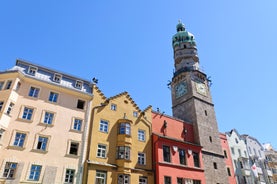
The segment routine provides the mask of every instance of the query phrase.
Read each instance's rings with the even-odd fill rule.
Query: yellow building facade
[[[89,125],[92,100],[92,84],[88,81],[55,71],[24,61],[17,60],[16,66],[9,70],[0,73],[0,183],[12,184],[25,183],[45,183],[50,184],[81,183],[82,177],[82,167],[85,159],[85,155],[88,125]]]
[[[91,128],[89,134],[89,146],[84,174],[83,183],[87,183],[104,184],[108,183],[125,184],[129,183],[150,184],[154,183],[154,175],[152,169],[152,153],[151,136],[152,128],[151,124],[152,120],[151,113],[151,106],[142,111],[139,108],[126,91],[111,98],[106,98],[96,86],[93,90],[94,97],[91,118]]]

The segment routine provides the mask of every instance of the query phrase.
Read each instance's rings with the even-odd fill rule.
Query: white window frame
[[[6,162],[4,167],[3,176],[2,174],[3,178],[11,179],[15,178],[16,173],[17,169],[18,163],[14,162]],[[15,164],[15,167],[11,167],[11,164]],[[12,173],[12,177],[10,177],[11,173],[11,171],[13,171]],[[7,165],[10,164],[10,166]],[[4,176],[5,175],[7,176]]]
[[[102,132],[108,133],[109,129],[108,131],[109,126],[109,122],[105,120],[102,120],[101,118],[99,125],[99,131]]]
[[[51,91],[50,91],[48,99],[48,101],[53,103],[57,103],[59,98],[59,93]]]
[[[72,129],[73,130],[78,131],[78,132],[82,131],[83,123],[83,119],[79,118],[73,118]],[[75,128],[75,125],[79,125],[77,126]]]
[[[14,136],[14,138],[12,146],[24,148],[27,136],[27,133],[18,131],[17,130],[14,134],[13,138]],[[19,144],[22,142],[22,145]],[[19,137],[16,136],[19,135]],[[24,136],[24,137],[21,136],[25,135]],[[23,143],[22,141],[23,139]]]
[[[74,179],[76,170],[74,169],[67,168],[65,171],[65,174],[64,183],[69,184],[73,184],[74,183]]]
[[[106,184],[107,172],[103,171],[100,171],[96,170],[95,181],[96,184],[101,183]]]
[[[34,145],[35,146],[34,149],[41,152],[47,152],[48,150],[50,140],[50,136],[47,136],[39,134],[37,135],[36,136],[36,141]],[[44,138],[42,139],[43,141],[43,142],[39,140],[41,139],[39,138]],[[46,141],[47,139],[46,144],[47,145],[43,146],[45,144],[45,139]],[[44,147],[46,148],[43,148]]]
[[[102,158],[106,158],[107,152],[107,146],[103,144],[98,144],[97,151],[97,157]]]
[[[35,75],[38,69],[37,67],[33,66],[29,66],[28,70],[28,74],[33,75]]]
[[[139,176],[139,184],[147,184],[147,177],[141,176]]]
[[[138,132],[138,140],[141,141],[145,141],[146,140],[145,131],[146,130],[143,130],[139,129]]]
[[[32,121],[33,120],[33,116],[34,116],[35,109],[31,107],[24,106],[23,109],[23,110],[22,114],[21,119],[28,121]]]
[[[116,111],[117,109],[117,105],[112,103],[110,107],[110,108],[112,111]]]
[[[118,177],[118,184],[130,184],[131,183],[130,180],[130,175],[123,174],[119,174]],[[120,180],[120,178],[122,175],[122,180]]]
[[[55,73],[53,77],[53,81],[57,83],[60,83],[62,78],[62,75],[57,73]]]
[[[40,90],[41,89],[33,86],[31,86],[29,90],[28,96],[31,97],[38,98]]]
[[[53,125],[54,124],[55,114],[54,112],[46,111],[44,111],[43,114],[42,123],[46,125]]]
[[[138,164],[141,165],[146,165],[146,154],[145,153],[139,152],[138,155]]]
[[[43,165],[33,164],[32,164],[30,168],[29,177],[28,175],[28,180],[35,181],[39,181],[41,176],[42,166]],[[34,169],[33,167],[34,165]],[[38,177],[37,175],[38,173]]]
[[[80,89],[82,89],[83,85],[83,81],[77,80],[76,80],[75,84],[75,88]]]

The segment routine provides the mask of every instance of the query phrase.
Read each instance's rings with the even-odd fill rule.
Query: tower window
[[[85,103],[85,101],[81,100],[78,99],[77,104],[77,108],[80,109],[84,109]]]
[[[206,116],[207,116],[207,110],[204,111]]]
[[[224,149],[224,157],[227,158],[228,158],[227,153],[226,149],[225,151]]]
[[[213,137],[209,136],[209,139],[212,144],[212,138]]]
[[[214,165],[214,169],[217,169],[217,163],[215,162],[212,164]]]

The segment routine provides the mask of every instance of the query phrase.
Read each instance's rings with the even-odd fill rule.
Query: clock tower
[[[219,135],[219,133],[215,113],[210,91],[209,81],[205,73],[200,70],[196,44],[194,35],[185,30],[185,26],[179,21],[176,27],[178,32],[172,37],[172,44],[174,51],[174,63],[175,69],[171,84],[172,102],[173,116],[192,124],[194,129],[194,138],[195,142],[203,147],[202,152],[206,182],[208,184],[216,184],[218,183],[223,184],[228,183],[227,169],[225,163]]]

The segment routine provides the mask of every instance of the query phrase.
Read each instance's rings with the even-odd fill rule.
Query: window
[[[3,177],[10,179],[14,178],[14,176],[16,172],[17,167],[17,163],[10,162],[6,162],[6,164],[4,170]]]
[[[34,75],[35,75],[37,71],[37,67],[30,66],[28,72],[29,74]]]
[[[106,132],[107,134],[108,130],[108,122],[104,120],[101,120],[100,123],[99,130],[102,132]]]
[[[164,184],[171,184],[171,177],[167,176],[165,176],[164,179]]]
[[[232,148],[231,146],[231,151],[234,156],[235,153],[233,146]]]
[[[84,122],[80,119],[75,118],[74,120],[73,129],[79,131],[81,131],[82,127],[82,122]]]
[[[241,157],[241,151],[242,150],[238,149],[239,156]]]
[[[235,141],[238,145],[238,140],[239,139],[235,138]]]
[[[74,180],[75,170],[71,169],[66,169],[65,178],[64,182],[68,184],[73,184]]]
[[[193,152],[193,156],[194,164],[195,167],[200,167],[199,153]]]
[[[85,103],[86,102],[82,100],[78,100],[77,104],[77,108],[80,109],[84,109]]]
[[[4,85],[4,82],[2,81],[0,81],[0,90],[2,90]]]
[[[228,176],[231,176],[231,173],[230,168],[227,167],[227,170]]]
[[[163,158],[165,162],[170,162],[170,147],[169,146],[165,146],[164,144],[163,149]]]
[[[82,81],[76,81],[75,86],[76,88],[81,89],[82,89],[83,83]]]
[[[30,175],[29,176],[29,180],[38,181],[39,181],[41,170],[42,166],[40,165],[31,165]]]
[[[147,177],[140,176],[139,179],[139,184],[147,184]]]
[[[145,153],[138,153],[138,164],[143,165],[147,164],[146,163],[146,158],[144,157],[146,157]]]
[[[79,143],[75,142],[72,142],[70,143],[69,154],[74,155],[76,155],[77,157],[78,153]]]
[[[54,74],[53,79],[54,82],[60,83],[61,81],[62,75],[58,74]]]
[[[11,112],[14,105],[15,104],[11,102],[9,105],[8,110],[7,108],[7,113],[9,116]]]
[[[117,149],[117,159],[123,159],[130,160],[130,147],[124,146],[118,146]]]
[[[177,177],[177,184],[183,184],[183,178],[181,178]]]
[[[145,141],[145,131],[143,130],[138,130],[138,140],[143,141]]]
[[[44,118],[43,122],[46,124],[51,125],[53,122],[54,117],[54,113],[49,112],[45,112]]]
[[[22,119],[31,120],[32,119],[33,109],[32,108],[24,107],[24,111],[22,117]]]
[[[5,88],[7,90],[11,88],[12,82],[10,79],[9,81],[7,81]]]
[[[128,123],[120,123],[119,126],[119,134],[123,134],[130,135],[131,131],[130,128],[131,130],[130,124]]]
[[[44,151],[46,151],[47,147],[48,138],[46,137],[39,136],[38,141],[36,148],[36,149]]]
[[[110,106],[111,110],[116,111],[117,107],[117,105],[115,104],[111,104],[111,108]]]
[[[51,102],[57,102],[58,98],[58,93],[52,92],[50,92],[49,99],[47,99]]]
[[[106,158],[106,145],[104,145],[98,144],[97,155],[97,157]]]
[[[193,180],[193,184],[201,184],[201,181],[199,180]]]
[[[210,143],[212,143],[212,137],[210,135],[209,138]]]
[[[18,91],[20,89],[21,85],[21,83],[19,81],[16,86],[16,91]]]
[[[240,161],[239,160],[240,168],[243,168],[243,163]]]
[[[118,184],[129,184],[130,182],[130,176],[128,175],[121,174],[119,175],[118,176]]]
[[[252,154],[252,151],[250,147],[248,147],[249,153]]]
[[[29,91],[29,95],[30,97],[34,97],[37,98],[40,90],[39,88],[31,87]]]
[[[179,160],[181,165],[186,165],[186,159],[185,150],[181,149],[177,150],[179,151]]]
[[[138,112],[137,111],[133,111],[133,117],[138,117]]]
[[[13,146],[23,147],[26,136],[26,134],[25,133],[21,133],[17,132],[15,136],[15,140],[14,141]]]
[[[5,130],[4,129],[0,129],[0,142],[4,134]]]
[[[225,151],[224,149],[224,157],[227,158],[228,158],[227,153],[226,149]]]
[[[0,101],[0,113],[2,109],[4,104],[4,101]]]
[[[214,169],[217,169],[217,163],[215,162],[213,162]]]
[[[96,175],[95,184],[106,184],[106,172],[102,171],[96,171]]]

